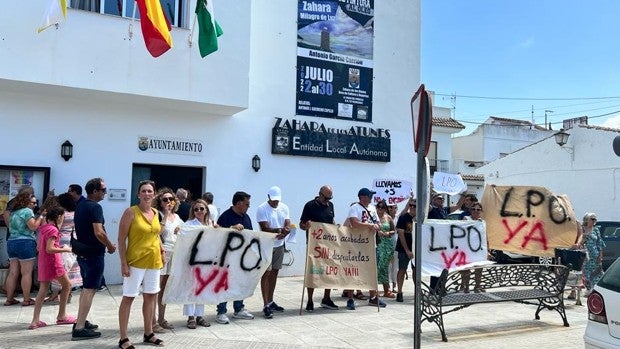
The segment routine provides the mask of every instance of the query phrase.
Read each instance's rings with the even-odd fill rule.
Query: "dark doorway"
[[[156,183],[157,189],[164,187],[168,187],[175,191],[179,188],[187,189],[190,193],[189,200],[199,198],[202,194],[203,188],[205,168],[201,167],[190,167],[146,164],[133,164],[132,174],[131,197],[131,205],[138,203],[137,194],[137,186],[140,181],[148,179],[152,180]]]

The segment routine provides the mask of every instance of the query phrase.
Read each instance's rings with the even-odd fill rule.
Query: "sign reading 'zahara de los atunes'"
[[[386,129],[361,126],[353,126],[349,128],[341,129],[326,127],[323,123],[302,121],[294,119],[289,120],[277,118],[272,131],[272,154],[278,154],[335,158],[388,162],[390,161],[390,130]]]

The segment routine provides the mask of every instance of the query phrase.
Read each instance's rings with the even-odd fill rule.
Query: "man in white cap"
[[[261,289],[264,305],[263,311],[264,317],[268,319],[272,318],[274,311],[282,312],[285,309],[273,302],[273,297],[277,280],[278,273],[282,266],[283,258],[285,250],[284,239],[290,232],[290,218],[288,206],[281,202],[281,189],[276,186],[272,186],[267,193],[268,199],[258,207],[256,215],[261,231],[277,234],[274,243],[271,266],[263,275],[261,279]]]

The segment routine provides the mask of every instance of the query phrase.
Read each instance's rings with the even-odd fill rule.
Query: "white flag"
[[[49,0],[49,3],[45,11],[42,26],[38,28],[37,32],[39,33],[51,26],[61,22],[66,18],[66,11],[67,5],[66,0]]]

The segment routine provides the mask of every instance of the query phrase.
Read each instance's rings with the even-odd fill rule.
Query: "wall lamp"
[[[260,170],[261,164],[261,160],[259,156],[258,155],[254,155],[252,159],[252,168],[253,168],[255,172],[258,172]]]
[[[66,161],[67,161],[73,157],[73,146],[67,139],[61,146],[61,157]]]
[[[561,147],[566,144],[570,135],[563,129],[560,130],[560,131],[554,134],[555,140],[556,143]]]

